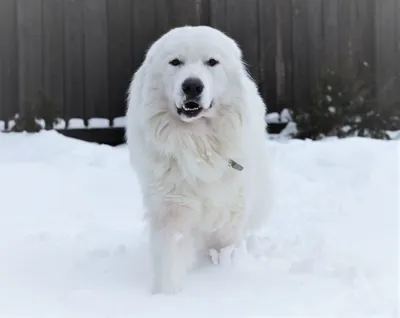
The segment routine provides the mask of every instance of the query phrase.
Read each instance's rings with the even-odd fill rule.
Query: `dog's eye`
[[[173,66],[178,66],[184,63],[181,62],[183,61],[181,61],[178,59],[174,59],[168,63]]]
[[[210,59],[206,62],[209,66],[210,66],[212,67],[218,64],[219,64],[219,62],[213,58],[212,58]]]

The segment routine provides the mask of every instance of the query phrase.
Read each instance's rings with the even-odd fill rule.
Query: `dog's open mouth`
[[[189,101],[185,103],[184,103],[182,107],[177,109],[179,115],[183,115],[189,118],[195,117],[197,116],[203,111],[203,107],[198,103],[194,101]]]

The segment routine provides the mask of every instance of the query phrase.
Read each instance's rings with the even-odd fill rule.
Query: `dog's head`
[[[144,63],[144,72],[150,72],[148,80],[152,81],[151,86],[162,96],[169,111],[185,122],[192,122],[201,118],[214,116],[220,112],[220,108],[232,104],[231,100],[236,97],[241,88],[243,76],[246,71],[242,61],[242,53],[235,41],[220,31],[206,26],[186,26],[173,29],[164,35],[152,45],[146,55]]]

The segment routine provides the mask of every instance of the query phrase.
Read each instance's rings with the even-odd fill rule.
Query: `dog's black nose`
[[[185,93],[187,97],[197,97],[203,92],[204,86],[201,80],[197,78],[188,78],[183,82],[182,87],[183,92]]]

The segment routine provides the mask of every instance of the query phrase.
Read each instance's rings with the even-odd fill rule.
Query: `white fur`
[[[255,84],[244,67],[241,50],[233,40],[218,30],[204,26],[174,28],[156,41],[150,48],[143,63],[133,77],[129,90],[128,99],[126,135],[130,154],[130,161],[138,176],[149,221],[151,251],[153,270],[153,292],[174,293],[182,289],[187,271],[193,266],[197,255],[208,252],[225,250],[231,246],[236,246],[250,234],[261,226],[270,209],[271,191],[268,181],[270,176],[266,145],[266,137],[264,116],[266,109]],[[189,119],[178,115],[177,110],[182,104],[181,84],[187,77],[199,77],[204,83],[201,105],[205,109],[200,117]],[[235,170],[229,164],[230,158],[244,167],[242,171]],[[185,63],[177,68],[168,63],[177,57]],[[218,60],[219,64],[211,68],[205,62],[211,58]]]

